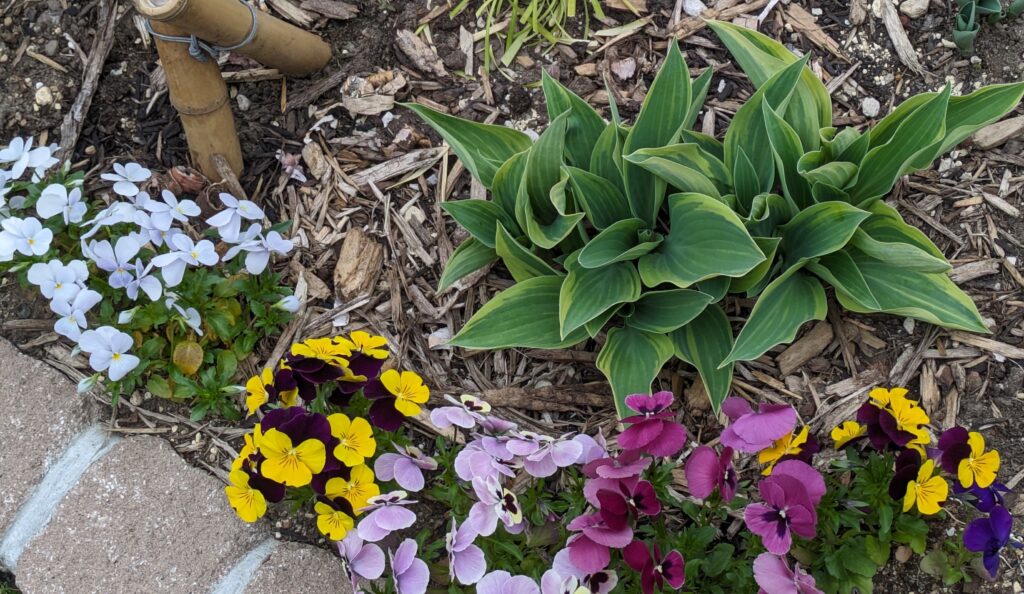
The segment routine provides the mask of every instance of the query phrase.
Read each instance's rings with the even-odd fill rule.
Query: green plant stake
[[[950,266],[938,248],[882,200],[902,176],[930,166],[936,157],[1014,108],[1024,94],[1024,84],[992,85],[962,97],[951,97],[949,88],[909,98],[869,131],[833,128],[830,97],[822,82],[784,46],[758,33],[726,23],[709,23],[758,90],[735,114],[723,142],[692,130],[711,81],[709,71],[693,81],[674,41],[632,127],[620,123],[612,106],[613,121],[606,124],[588,104],[545,74],[543,84],[551,124],[536,142],[510,128],[484,125],[438,113],[420,105],[407,105],[443,136],[471,173],[490,191],[491,199],[446,202],[445,210],[471,234],[448,261],[439,290],[485,265],[500,259],[516,282],[477,311],[450,343],[467,348],[565,348],[606,332],[596,364],[611,383],[620,416],[625,395],[648,392],[664,364],[674,356],[697,368],[715,411],[729,392],[733,363],[758,358],[777,345],[792,341],[805,322],[826,317],[826,286],[832,286],[839,302],[850,311],[891,313],[965,331],[988,332],[974,304],[948,277]],[[720,302],[729,292],[757,299],[745,325],[735,334]]]

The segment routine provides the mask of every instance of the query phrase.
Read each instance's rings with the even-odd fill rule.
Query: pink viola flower
[[[647,481],[624,481],[618,481],[617,488],[599,490],[596,495],[599,502],[599,512],[606,525],[613,529],[619,529],[629,525],[630,517],[653,516],[660,514],[661,504],[657,497],[652,484]]]
[[[453,465],[459,478],[468,482],[478,479],[494,478],[499,479],[501,475],[511,478],[515,478],[515,469],[519,467],[510,453],[504,459],[496,457],[483,449],[482,442],[478,439],[468,443],[459,453],[456,457]]]
[[[611,456],[594,460],[584,465],[583,470],[584,475],[591,478],[623,479],[633,477],[638,477],[653,463],[651,458],[643,456],[639,450],[627,450],[614,457]]]
[[[552,476],[560,468],[564,468],[575,464],[583,453],[583,445],[565,437],[558,439],[528,431],[512,432],[512,434],[505,447],[511,454],[521,457],[523,469],[532,476],[542,478]]]
[[[722,410],[731,420],[730,425],[722,432],[720,440],[722,444],[745,453],[757,453],[770,446],[778,439],[793,431],[797,420],[796,412],[791,405],[761,403],[755,413],[747,401],[738,397],[729,397],[722,403]]]
[[[453,426],[457,426],[466,429],[471,429],[484,420],[486,415],[491,411],[490,404],[476,397],[464,394],[457,400],[448,394],[443,397],[454,405],[441,407],[432,410],[430,414],[431,422],[440,429],[447,429]]]
[[[422,451],[413,446],[405,447],[395,444],[396,453],[385,453],[378,457],[374,464],[374,470],[377,478],[384,481],[394,480],[400,487],[411,492],[417,492],[424,488],[425,482],[423,474],[424,470],[434,471],[438,468],[437,462],[431,457],[424,455]]]
[[[792,544],[792,533],[807,539],[813,538],[816,533],[816,507],[826,490],[824,480],[820,473],[802,461],[789,460],[778,464],[770,476],[761,480],[758,486],[761,499],[761,503],[751,503],[745,508],[744,519],[749,530],[761,537],[763,545],[769,552],[779,555],[787,554]]]
[[[608,594],[614,589],[618,582],[616,571],[603,570],[592,573],[582,572],[575,567],[569,557],[570,553],[568,549],[561,549],[554,557],[551,569],[544,573],[541,580],[541,594],[581,594],[580,588],[592,594]]]
[[[641,588],[644,594],[652,594],[656,590],[660,591],[666,583],[673,589],[679,589],[685,581],[685,564],[682,556],[677,550],[673,550],[663,557],[658,546],[655,544],[652,552],[643,541],[635,540],[623,549],[623,558],[627,564],[641,575]]]
[[[584,434],[578,434],[572,439],[582,446],[582,452],[576,463],[584,465],[598,459],[607,457],[607,443],[602,433],[598,433],[597,438]]]
[[[717,454],[713,449],[707,446],[699,446],[688,457],[684,470],[689,490],[692,495],[699,499],[706,499],[717,489],[724,501],[730,502],[735,495],[738,483],[738,477],[733,465],[733,449],[729,447],[724,447],[721,454]]]
[[[638,414],[623,419],[622,423],[630,425],[618,436],[618,443],[625,450],[638,450],[656,457],[673,456],[681,450],[687,439],[687,431],[683,426],[673,420],[673,414],[669,409],[673,401],[672,392],[662,391],[651,395],[637,394],[626,396],[625,405]]]
[[[477,535],[475,531],[465,522],[460,528],[452,518],[452,527],[446,537],[446,549],[449,561],[449,577],[451,581],[466,585],[477,583],[483,576],[486,571],[486,561],[483,551],[473,543]]]
[[[620,528],[613,528],[605,523],[599,512],[594,513],[581,515],[572,520],[567,527],[570,531],[578,533],[571,536],[568,541],[569,558],[572,563],[580,572],[593,573],[606,569],[610,561],[610,548],[622,549],[632,541],[632,530],[628,525]]]
[[[506,433],[517,428],[517,424],[494,416],[486,416],[479,423],[479,427],[485,435],[498,435]]]
[[[477,583],[476,590],[476,594],[540,594],[540,590],[535,581],[530,577],[521,575],[513,576],[508,571],[498,570],[487,574]]]
[[[424,561],[416,557],[418,546],[414,539],[405,539],[398,547],[394,554],[389,549],[389,554],[392,571],[392,579],[396,594],[425,594],[429,581],[429,569]]]
[[[499,519],[508,532],[515,534],[521,532],[524,527],[522,522],[523,518],[522,510],[514,493],[503,487],[495,476],[484,479],[473,479],[472,484],[478,500],[471,508],[465,523],[469,525],[476,533],[482,536],[489,536],[495,532]]]
[[[378,542],[393,532],[410,527],[416,521],[416,513],[404,507],[416,503],[406,499],[407,494],[403,491],[392,491],[392,492],[372,497],[368,501],[368,505],[360,510],[367,513],[358,524],[357,530],[359,537],[368,542]]]
[[[360,579],[369,581],[379,579],[385,568],[385,560],[383,551],[376,544],[365,544],[355,531],[349,531],[345,538],[337,544],[339,553],[343,560],[343,566],[351,583],[353,592],[358,593],[362,592],[359,586]]]
[[[816,585],[815,579],[797,564],[791,570],[784,558],[770,553],[763,553],[754,560],[753,571],[755,580],[759,587],[759,594],[824,594]]]

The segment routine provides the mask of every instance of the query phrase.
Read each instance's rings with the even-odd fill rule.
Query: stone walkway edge
[[[267,522],[248,525],[237,519],[224,498],[221,480],[187,464],[167,441],[151,436],[117,437],[96,422],[97,415],[69,380],[48,366],[18,351],[11,343],[0,338],[0,382],[24,388],[0,392],[0,407],[10,411],[10,427],[0,434],[0,569],[12,572],[23,594],[134,594],[138,592],[178,594],[245,594],[268,591],[259,585],[290,594],[352,594],[339,560],[328,552],[309,545],[276,541]]]

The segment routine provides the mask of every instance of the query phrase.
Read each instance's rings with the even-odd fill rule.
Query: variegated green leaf
[[[681,143],[658,148],[642,149],[623,157],[626,161],[637,164],[665,180],[668,184],[682,191],[702,193],[716,197],[729,192],[732,186],[730,172],[723,162],[694,143]]]
[[[690,104],[682,125],[683,129],[688,131],[692,129],[705,102],[714,72],[714,68],[707,68],[702,74],[692,81]]]
[[[598,269],[583,268],[576,263],[567,263],[568,274],[562,285],[559,297],[559,318],[563,336],[570,334],[595,318],[612,306],[636,301],[640,297],[641,285],[639,276],[634,265],[627,262],[611,264]]]
[[[624,133],[617,124],[612,123],[607,125],[598,139],[592,154],[589,171],[607,180],[625,195],[625,187],[621,169],[622,165],[621,158],[624,141]]]
[[[578,260],[580,265],[586,268],[600,268],[611,263],[634,260],[650,252],[662,243],[663,239],[660,234],[654,233],[647,229],[646,224],[641,219],[632,218],[622,220],[610,226],[589,241],[579,254]]]
[[[573,196],[586,214],[589,221],[598,229],[605,229],[616,222],[632,217],[626,198],[620,189],[603,177],[594,174],[584,170],[567,166],[563,170],[568,177],[572,188]]]
[[[498,256],[494,249],[487,246],[471,236],[460,244],[453,253],[446,264],[437,288],[438,293],[442,292],[460,279],[484,267],[497,261]]]
[[[632,314],[626,318],[626,323],[631,327],[650,332],[661,333],[671,332],[687,324],[702,312],[714,297],[701,292],[687,289],[675,289],[671,290],[645,292],[642,297],[634,303]]]
[[[721,404],[728,395],[731,384],[734,364],[730,362],[720,367],[720,363],[727,357],[733,346],[733,333],[728,319],[720,307],[712,304],[706,307],[702,313],[685,326],[671,333],[670,337],[677,357],[694,366],[700,375],[714,411],[718,412]]]
[[[542,224],[546,225],[559,214],[551,200],[551,188],[561,180],[561,171],[568,117],[568,113],[564,113],[552,121],[531,149],[528,156],[524,184],[532,211]],[[521,200],[520,196],[517,200],[517,209]],[[523,220],[519,223],[523,227]]]
[[[871,214],[846,203],[834,201],[817,204],[800,212],[788,223],[782,227],[782,241],[779,248],[784,256],[784,270],[815,258],[840,250],[850,241],[858,227]]]
[[[500,224],[507,228],[517,229],[516,221],[499,206],[490,201],[469,199],[471,200],[450,201],[442,203],[441,207],[475,238],[488,247],[494,248],[494,238],[497,225]]]
[[[596,364],[608,379],[613,391],[617,411],[621,419],[630,414],[625,404],[626,396],[637,393],[650,393],[652,384],[664,365],[673,354],[672,342],[663,334],[645,332],[628,326],[624,328],[613,328],[609,330],[606,341],[597,357]]]
[[[871,311],[876,311],[881,307],[872,293],[859,269],[846,251],[838,251],[811,262],[807,263],[807,269],[834,287],[839,292],[845,293],[863,309]]]
[[[496,231],[495,244],[495,252],[502,260],[514,279],[518,282],[539,276],[553,275],[558,276],[558,272],[542,259],[530,251],[514,238],[509,233],[503,226],[499,225]]]
[[[775,257],[781,238],[777,237],[754,237],[754,239],[760,249],[765,255],[766,259],[745,275],[731,280],[730,288],[730,292],[737,293],[751,291],[754,287],[758,286],[770,271],[775,261]]]
[[[568,112],[567,127],[565,141],[565,149],[570,162],[578,167],[585,167],[589,166],[593,149],[605,127],[605,123],[600,116],[589,104],[549,75],[546,70],[542,69],[542,86],[548,113],[549,121],[553,121],[560,115]]]
[[[767,133],[775,159],[776,167],[785,195],[801,208],[805,208],[813,203],[807,183],[800,175],[798,169],[798,163],[804,152],[800,139],[795,130],[767,103],[762,103]]]

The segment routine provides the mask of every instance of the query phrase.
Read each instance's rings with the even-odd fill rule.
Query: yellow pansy
[[[360,465],[352,468],[349,479],[335,478],[328,480],[325,486],[325,496],[330,499],[344,498],[350,503],[356,515],[361,514],[359,510],[367,506],[369,499],[380,494],[379,486],[375,482],[375,476],[372,470],[366,465]]]
[[[769,465],[761,471],[763,475],[770,475],[776,463],[782,458],[787,455],[794,456],[800,453],[802,447],[807,441],[809,433],[809,428],[805,425],[802,430],[794,436],[793,431],[775,441],[773,445],[760,451],[758,455],[758,463]]]
[[[262,473],[266,478],[289,486],[300,487],[310,483],[313,476],[322,470],[326,461],[326,449],[323,443],[316,439],[308,439],[297,445],[293,445],[291,438],[286,434],[276,429],[271,429],[263,435],[258,447],[265,459],[261,466]]]
[[[845,421],[842,425],[834,427],[830,434],[835,443],[835,448],[840,449],[853,440],[867,434],[867,427],[855,421]]]
[[[339,439],[340,443],[336,446],[333,452],[334,456],[344,464],[351,467],[363,464],[367,458],[372,457],[376,450],[376,443],[371,425],[365,418],[357,417],[350,420],[348,416],[341,414],[332,414],[328,418],[333,436]]]
[[[249,475],[241,470],[232,470],[229,475],[230,484],[224,488],[229,503],[239,517],[244,521],[250,523],[254,522],[265,514],[267,510],[267,504],[264,495],[259,491],[249,486]]]
[[[958,479],[965,489],[975,484],[981,488],[987,488],[994,482],[1000,466],[1000,457],[998,451],[992,450],[985,452],[985,442],[983,436],[977,432],[969,432],[967,442],[971,450],[968,457],[960,461],[958,469]]]
[[[331,338],[312,338],[299,343],[294,343],[291,348],[291,355],[320,359],[338,367],[348,367],[348,358],[352,352],[351,344],[348,340],[337,341]]]
[[[380,381],[388,391],[396,397],[395,408],[405,416],[409,417],[417,415],[421,410],[418,404],[426,403],[429,398],[429,390],[424,384],[422,379],[416,373],[409,371],[399,372],[395,370],[387,370],[380,376]]]
[[[941,476],[933,476],[935,462],[929,459],[920,467],[916,479],[909,482],[903,504],[903,511],[908,512],[916,505],[918,510],[925,515],[933,515],[941,509],[941,504],[947,500],[949,488],[947,483]]]
[[[883,408],[888,406],[893,397],[905,397],[908,392],[908,390],[904,388],[894,388],[890,389],[882,388],[876,388],[870,391],[869,395],[874,404]]]
[[[364,331],[355,331],[350,334],[351,343],[354,345],[354,351],[358,351],[367,356],[377,359],[386,359],[389,354],[387,348],[387,339],[382,336],[372,335]]]
[[[273,371],[268,368],[264,368],[260,375],[253,376],[247,381],[245,386],[247,393],[246,400],[247,416],[251,416],[261,407],[269,401],[270,395],[268,388],[273,386]]]
[[[349,530],[353,529],[354,523],[353,518],[343,511],[337,510],[325,503],[318,501],[315,505],[315,511],[317,515],[317,526],[320,532],[333,541],[340,541],[344,539]]]
[[[246,461],[249,460],[252,455],[256,453],[256,449],[254,439],[254,434],[247,434],[243,436],[244,442],[243,446],[238,456],[232,463],[232,470],[236,470],[241,469]],[[254,430],[259,431],[259,427],[258,424]]]

